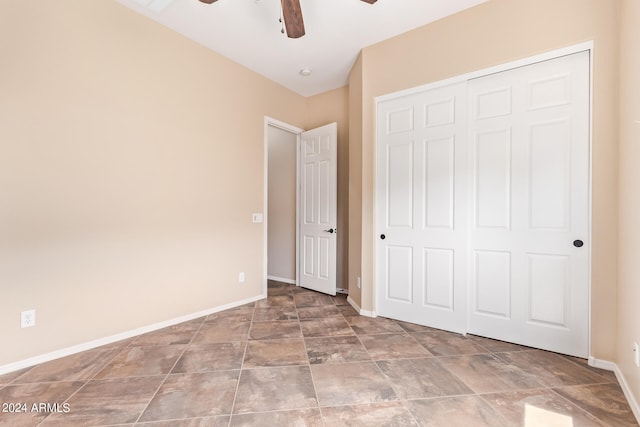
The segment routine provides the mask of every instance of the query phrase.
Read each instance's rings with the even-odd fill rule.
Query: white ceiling
[[[349,72],[360,50],[365,47],[481,3],[488,0],[379,0],[373,6],[359,0],[300,0],[307,34],[300,39],[290,39],[280,32],[280,0],[221,0],[209,5],[196,0],[116,0],[124,5],[164,25],[246,67],[304,96],[309,96],[344,86],[347,82]],[[304,68],[312,69],[312,76],[302,77],[298,72]]]

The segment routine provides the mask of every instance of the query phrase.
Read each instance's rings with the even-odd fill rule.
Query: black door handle
[[[583,241],[578,239],[573,241],[573,245],[577,248],[583,247],[584,243]]]
[[[327,233],[333,234],[334,232],[334,230],[335,229],[331,228],[327,230],[322,230],[325,232],[329,232]]]
[[[386,237],[385,234],[381,234],[380,237],[383,241]]]

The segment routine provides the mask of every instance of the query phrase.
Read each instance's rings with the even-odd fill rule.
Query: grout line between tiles
[[[257,308],[255,304],[254,305],[250,323],[249,330],[247,331],[247,335],[244,349],[241,361],[241,364],[236,385],[236,387],[232,404],[229,417],[228,426],[230,426],[234,415],[235,407],[238,395],[238,392],[243,373],[245,370],[244,364],[247,352],[249,345],[250,332],[254,322],[255,312]]]
[[[556,391],[557,388],[564,388],[562,387],[557,387],[553,388],[549,388],[550,391],[561,398],[562,400],[575,407],[579,409],[579,410],[604,423],[605,421],[600,419],[597,415],[590,412],[586,409],[580,405],[571,401]],[[579,387],[579,385],[574,385],[576,386],[568,386],[571,387]]]
[[[67,403],[77,394],[82,390],[101,372],[123,351],[129,346],[127,346],[120,348],[116,347],[116,349],[120,351],[114,351],[114,355],[105,362],[90,378],[86,379],[80,379],[76,381],[84,381],[84,383],[75,391],[65,399],[62,403]],[[37,424],[40,425],[45,422],[46,419],[53,415],[53,413],[49,413]],[[72,382],[75,380],[71,380],[67,381],[43,382],[33,383],[36,384],[51,383],[68,382]],[[29,371],[25,372],[25,374],[32,370],[33,366]],[[98,350],[97,349],[93,349],[88,351]]]
[[[171,374],[173,370],[193,341],[197,334],[201,329],[204,324],[204,316],[199,326],[192,336],[188,344],[183,346],[183,348],[179,355],[174,362],[172,366],[168,371],[164,378],[160,383],[156,390],[153,394],[136,419],[134,424],[139,422],[141,418],[148,408],[150,404],[157,395],[160,390],[164,385]]]
[[[249,367],[244,363],[248,353],[250,331],[255,323],[262,323],[256,320],[257,303],[253,304],[251,317],[249,321],[249,328],[247,332],[239,370],[233,369],[215,370],[215,372],[230,371],[238,371],[237,382],[230,413],[217,415],[215,417],[228,417],[227,425],[231,426],[233,418],[242,415],[254,415],[262,413],[282,413],[306,410],[318,410],[322,423],[326,422],[326,408],[353,407],[371,405],[382,403],[396,403],[406,409],[413,420],[420,424],[421,420],[409,408],[410,402],[415,401],[438,399],[444,399],[467,396],[477,396],[500,414],[500,418],[506,421],[506,417],[489,403],[487,396],[498,393],[523,392],[541,390],[549,390],[573,407],[578,408],[580,412],[600,421],[599,417],[561,395],[557,390],[565,388],[590,386],[602,384],[613,384],[618,382],[592,370],[588,370],[602,378],[602,382],[565,385],[550,387],[521,388],[516,384],[520,388],[478,393],[457,375],[445,367],[444,361],[448,359],[469,357],[482,355],[495,357],[502,362],[508,363],[506,355],[528,351],[532,352],[540,350],[532,349],[505,351],[493,351],[478,342],[473,343],[488,352],[480,353],[441,355],[432,354],[428,347],[417,340],[414,334],[422,332],[410,332],[394,321],[401,328],[402,332],[385,331],[372,334],[361,334],[357,333],[347,319],[359,316],[346,314],[338,308],[339,315],[334,318],[344,319],[353,335],[332,335],[313,337],[306,337],[302,332],[302,322],[309,319],[300,319],[299,309],[309,307],[337,307],[335,298],[332,305],[308,306],[298,307],[296,303],[296,293],[288,289],[286,296],[293,300],[293,305],[288,307],[273,306],[264,308],[292,308],[296,314],[296,319],[285,319],[290,321],[296,320],[301,333],[301,337],[307,362],[294,365],[288,364],[284,366],[263,366]],[[356,403],[340,405],[320,406],[318,390],[312,368],[307,340],[317,340],[348,336],[355,336],[358,342],[368,356],[370,360],[356,361],[342,361],[341,364],[356,364],[364,362],[373,362],[387,384],[396,393],[396,399],[385,402]],[[306,408],[286,409],[281,409],[235,414],[240,382],[245,371],[256,369],[274,369],[293,366],[308,366],[315,397],[315,406],[310,406]],[[398,392],[394,387],[389,377],[383,373],[379,363],[386,360],[415,360],[418,359],[433,359],[435,363],[463,384],[470,389],[470,393],[419,398],[400,399]],[[362,338],[366,336],[389,334],[404,334],[410,337],[431,354],[419,357],[389,358],[374,360],[370,351],[364,346]],[[198,343],[194,340],[198,333],[204,328],[206,317],[203,317],[198,327],[180,353],[175,362],[136,419],[135,423],[140,423],[140,420],[167,381],[180,360],[184,357],[185,352],[193,345]],[[86,387],[92,381],[117,357],[124,351],[132,347],[137,337],[124,346],[115,348],[114,355],[101,366],[91,378],[75,380],[82,384],[64,402],[69,401]],[[15,383],[22,377],[31,371],[31,367],[8,383],[0,384],[0,391],[4,390],[11,385],[21,385]],[[167,422],[205,419],[210,417],[192,417],[161,420]],[[588,369],[576,360],[568,358],[562,358],[572,365],[584,369]],[[161,379],[162,375],[142,375],[118,378],[154,377]],[[69,380],[32,383],[38,384],[70,382],[74,380]],[[314,302],[312,298],[307,299],[303,298],[299,299],[301,303]],[[48,414],[38,423],[43,423],[52,414]],[[274,338],[260,341],[276,341],[284,338]],[[171,416],[179,415],[173,412],[166,415]]]

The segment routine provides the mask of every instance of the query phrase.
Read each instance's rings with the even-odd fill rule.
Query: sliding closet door
[[[466,155],[465,126],[466,82],[384,102],[378,104],[377,179],[377,312],[382,316],[459,332],[465,331],[466,213],[466,193],[458,190],[466,185]]]
[[[589,53],[583,52],[469,81],[470,191],[472,195],[469,235],[469,294],[468,329],[470,333],[582,357],[588,356],[589,263]]]

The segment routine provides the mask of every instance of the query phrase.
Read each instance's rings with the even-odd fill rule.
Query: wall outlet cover
[[[35,310],[31,310],[22,311],[21,314],[21,328],[24,328],[31,327],[35,326],[36,318]]]

